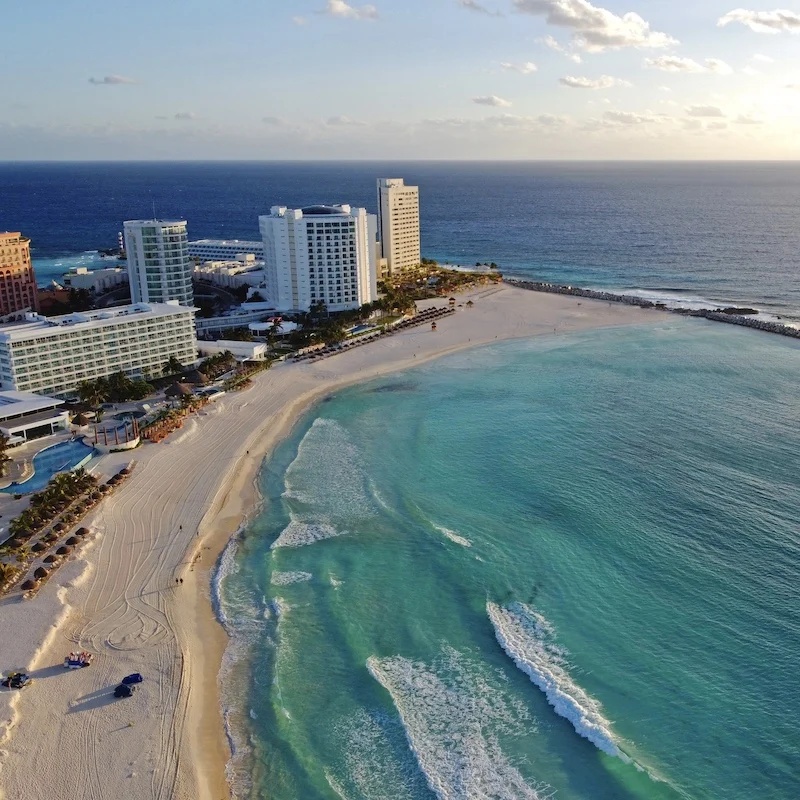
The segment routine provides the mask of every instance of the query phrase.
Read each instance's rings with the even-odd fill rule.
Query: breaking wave
[[[523,735],[527,716],[523,706],[511,702],[504,692],[485,679],[467,670],[462,656],[447,647],[442,657],[431,666],[399,656],[386,658],[369,657],[367,666],[370,673],[388,692],[400,717],[408,742],[428,785],[440,800],[471,800],[476,797],[497,800],[541,800],[552,797],[552,789],[544,784],[530,785],[501,749],[497,736]]]
[[[313,578],[312,573],[301,571],[297,571],[277,572],[272,573],[270,581],[273,586],[282,586],[309,581]]]
[[[456,532],[445,527],[433,524],[434,528],[441,533],[448,539],[453,542],[467,548],[472,547],[472,544],[470,540],[460,535]]]
[[[567,652],[556,644],[554,630],[548,621],[533,609],[521,603],[512,603],[507,608],[488,601],[487,612],[494,628],[497,641],[514,662],[544,694],[556,713],[569,721],[579,735],[587,739],[603,752],[628,762],[632,761],[620,748],[611,729],[611,723],[604,717],[600,703],[585,692],[570,676],[566,659]]]

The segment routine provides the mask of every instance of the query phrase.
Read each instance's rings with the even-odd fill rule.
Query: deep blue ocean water
[[[643,326],[506,343],[451,356],[418,369],[339,392],[309,413],[262,471],[263,509],[222,559],[220,606],[232,639],[221,681],[237,755],[230,770],[240,798],[559,798],[563,800],[750,800],[791,800],[800,796],[800,684],[796,672],[800,657],[800,409],[796,397],[800,343],[702,321],[668,318]]]
[[[378,177],[399,176],[420,186],[423,254],[453,263],[497,262],[507,273],[550,281],[646,292],[658,297],[703,298],[729,303],[752,303],[772,313],[800,319],[800,163],[648,163],[323,163],[232,163],[0,164],[0,229],[22,230],[31,237],[41,284],[59,276],[79,253],[115,246],[124,219],[158,216],[187,218],[191,237],[259,239],[257,217],[274,205],[300,206],[318,202],[347,202],[376,211],[375,181]]]

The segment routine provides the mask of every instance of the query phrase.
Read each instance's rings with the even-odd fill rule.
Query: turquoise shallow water
[[[349,389],[321,403],[263,466],[264,504],[260,514],[223,556],[219,576],[220,611],[232,635],[223,675],[227,719],[237,754],[231,767],[238,796],[276,798],[654,798],[795,798],[800,796],[800,681],[800,543],[798,343],[677,317],[648,326],[513,342],[458,354],[405,373]]]

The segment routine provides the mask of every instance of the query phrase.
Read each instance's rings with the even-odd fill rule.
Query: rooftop
[[[318,205],[313,205],[315,206],[303,207],[301,210],[304,216],[331,215],[340,215],[346,213],[342,206]]]
[[[65,329],[78,330],[117,324],[126,319],[144,319],[171,316],[181,312],[196,311],[194,307],[181,305],[176,301],[168,301],[164,303],[141,303],[105,309],[48,317],[33,313],[26,314],[26,321],[0,325],[0,341],[6,342],[50,335],[59,336]]]
[[[36,413],[62,405],[65,401],[29,392],[8,390],[0,392],[0,421],[23,415]]]

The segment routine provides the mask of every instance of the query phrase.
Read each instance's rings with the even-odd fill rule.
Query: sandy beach
[[[472,299],[476,305],[439,320],[436,333],[422,325],[316,363],[281,364],[258,376],[249,390],[223,398],[190,419],[184,428],[159,445],[148,444],[129,454],[113,454],[92,463],[96,472],[107,475],[135,460],[133,476],[85,522],[97,533],[93,540],[29,602],[13,597],[0,601],[0,669],[26,668],[36,682],[22,693],[0,692],[0,796],[9,800],[139,798],[218,800],[230,796],[224,772],[229,755],[216,682],[227,636],[213,614],[209,583],[219,554],[257,504],[256,476],[266,454],[286,436],[301,413],[322,396],[346,385],[412,367],[454,351],[506,339],[587,331],[596,328],[663,321],[655,312],[600,301],[531,292],[501,284],[459,296],[459,304]],[[114,700],[110,693],[122,677],[138,670],[146,680],[131,699]],[[60,666],[65,654],[78,648],[93,651],[96,660],[88,670],[67,671]],[[447,304],[440,300],[420,303],[420,307]]]

